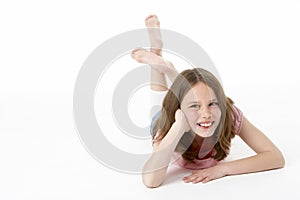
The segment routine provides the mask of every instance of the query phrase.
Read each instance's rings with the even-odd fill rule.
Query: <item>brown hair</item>
[[[198,82],[203,82],[213,90],[218,101],[221,112],[221,117],[220,122],[213,136],[211,136],[217,138],[214,147],[217,153],[211,157],[217,160],[222,160],[228,155],[231,143],[231,139],[235,136],[235,121],[236,115],[232,108],[233,102],[230,98],[226,97],[222,87],[217,78],[210,72],[201,68],[195,68],[186,70],[180,73],[175,80],[164,98],[160,116],[154,123],[153,130],[153,139],[160,140],[164,138],[175,121],[175,113],[180,107],[182,101],[186,93]],[[193,150],[196,145],[197,147],[197,142],[195,138],[195,134],[190,131],[189,133],[185,133],[179,142],[175,150],[175,151],[183,153],[182,157],[187,160],[192,162],[197,157],[198,153]],[[160,133],[155,139],[155,135],[159,129]]]

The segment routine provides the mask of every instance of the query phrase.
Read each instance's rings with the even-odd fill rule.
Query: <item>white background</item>
[[[264,198],[273,199],[299,199],[300,195],[297,187],[300,176],[299,142],[300,84],[299,72],[300,32],[299,26],[300,12],[300,4],[298,0],[272,1],[189,1],[153,0],[115,1],[11,1],[0,2],[0,159],[0,199],[104,199],[108,197],[120,197],[126,199],[204,198],[215,199],[260,199]],[[174,30],[187,36],[203,47],[216,65],[221,76],[225,91],[242,110],[249,120],[266,133],[285,155],[287,165],[284,169],[259,173],[227,177],[205,184],[185,184],[180,180],[188,171],[173,172],[162,187],[155,189],[148,189],[143,186],[140,176],[123,174],[104,167],[91,156],[81,143],[76,131],[72,111],[72,95],[76,78],[81,66],[90,53],[104,41],[122,32],[144,27],[144,18],[149,14],[158,14],[163,28]],[[238,138],[233,141],[232,153],[228,159],[235,159],[252,153]]]

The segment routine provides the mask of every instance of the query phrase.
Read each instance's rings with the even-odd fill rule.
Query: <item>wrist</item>
[[[173,127],[181,133],[183,134],[185,131],[185,126],[181,123],[183,122],[175,121],[172,126]]]
[[[220,170],[224,176],[230,175],[230,168],[228,164],[229,163],[223,162],[225,163],[221,163],[219,164]]]

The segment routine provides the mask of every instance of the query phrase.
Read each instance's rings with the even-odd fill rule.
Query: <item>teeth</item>
[[[207,127],[211,126],[212,123],[203,123],[201,124],[200,122],[200,126]]]

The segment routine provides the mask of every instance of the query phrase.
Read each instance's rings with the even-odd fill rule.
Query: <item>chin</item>
[[[206,138],[213,136],[213,133],[207,133],[209,134],[203,133],[196,133],[197,135],[201,137]]]
[[[194,133],[199,136],[205,138],[210,137],[214,135],[215,129],[205,130],[199,130],[198,128],[195,130],[193,130]]]
[[[199,136],[204,138],[213,136],[214,132],[215,131],[201,132],[197,131],[193,131],[195,134]]]

